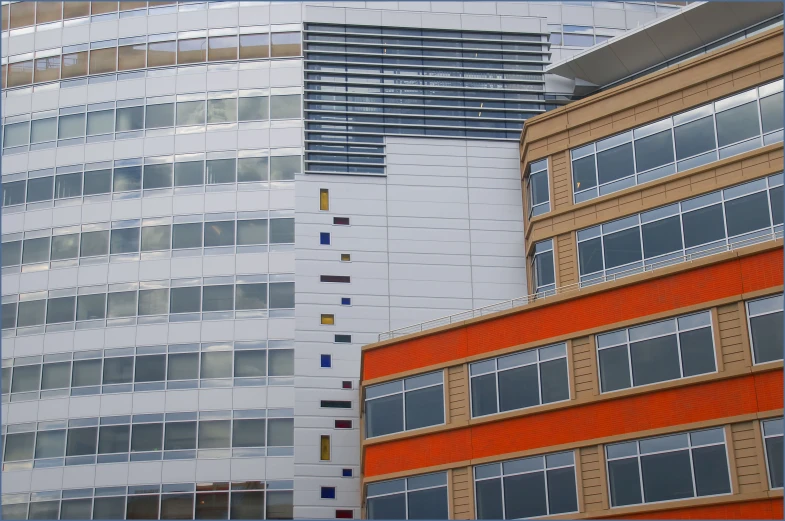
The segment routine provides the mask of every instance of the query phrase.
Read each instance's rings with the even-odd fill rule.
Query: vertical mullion
[[[636,453],[637,451],[636,457],[638,465],[639,478],[641,497],[641,504],[645,504],[646,500],[644,488],[644,483],[642,471],[641,457],[640,454],[639,442],[636,440]]]
[[[546,463],[546,459],[543,455],[543,474],[545,493],[546,515],[550,515],[550,507],[548,499],[548,483],[547,478],[548,476]],[[576,497],[577,495],[577,489],[576,491]]]
[[[697,492],[695,476],[695,472],[692,451],[691,441],[688,434],[688,452],[691,470],[691,481],[692,485],[693,493],[692,497],[698,497]],[[727,453],[726,455],[726,462],[727,460]]]
[[[676,326],[676,333],[675,331],[677,346],[677,353],[680,371],[680,378],[684,378],[684,372],[682,354],[681,350],[682,350],[680,342],[680,334],[678,322],[678,318],[673,319]],[[715,369],[716,367],[716,360],[715,362]],[[713,335],[712,338],[713,341]]]

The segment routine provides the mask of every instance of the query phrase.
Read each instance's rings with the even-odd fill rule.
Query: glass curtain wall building
[[[2,2],[2,318],[3,518],[204,518],[263,519],[360,517],[359,348],[385,330],[527,294],[517,139],[525,119],[563,103],[545,90],[544,67],[613,36],[679,10],[682,2],[423,2],[419,3],[239,2]]]

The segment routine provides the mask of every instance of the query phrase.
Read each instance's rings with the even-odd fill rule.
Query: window
[[[268,180],[268,168],[269,158],[265,157],[251,157],[249,158],[239,158],[237,164],[237,182],[259,182]]]
[[[237,98],[227,98],[225,99],[208,99],[207,104],[207,123],[209,124],[237,122]]]
[[[534,254],[532,258],[532,270],[537,296],[547,296],[556,292],[553,246],[553,238],[548,240],[537,242],[534,247]]]
[[[336,488],[334,487],[328,487],[322,486],[320,495],[321,499],[336,499]]]
[[[350,262],[351,260],[351,255],[347,253],[342,253],[340,256],[341,263],[342,262]]]
[[[342,470],[342,477],[352,477],[353,475],[353,470],[350,468],[345,468],[343,469]]]
[[[329,189],[320,189],[319,193],[320,197],[320,211],[329,211]]]
[[[783,81],[779,80],[644,126],[571,150],[574,199],[577,203],[683,171],[759,147],[783,140],[783,123],[772,116],[782,104]]]
[[[366,425],[366,434],[368,438],[409,430],[421,428],[444,423],[444,405],[443,372],[435,372],[405,379],[367,387],[365,391]]]
[[[320,275],[320,282],[339,283],[350,283],[351,281],[350,277],[348,276],[324,275]]]
[[[330,233],[326,232],[320,232],[320,245],[330,245]]]
[[[570,399],[566,351],[566,343],[549,346],[470,364],[470,381],[472,416],[476,417]]]
[[[50,118],[34,120],[31,123],[31,132],[30,143],[38,143],[54,141],[57,137],[57,127],[56,118]],[[90,127],[90,115],[88,115],[88,134]]]
[[[321,316],[320,323],[324,325],[334,325],[335,323],[334,315],[332,314],[321,314]]]
[[[323,368],[330,368],[332,365],[332,359],[330,354],[321,354],[320,357],[320,366]]]
[[[342,381],[342,389],[349,389],[349,390],[353,388],[352,383],[351,381]]]
[[[172,127],[175,123],[175,107],[174,103],[166,103],[164,104],[155,104],[146,106],[146,115],[145,119],[146,123],[146,128],[151,129],[155,128]]]
[[[241,97],[238,100],[239,116],[239,121],[264,121],[269,119],[269,97],[265,96],[257,96],[253,97]]]
[[[366,506],[368,519],[449,519],[447,483],[447,476],[446,472],[435,473],[394,480],[370,483],[366,487]]]
[[[294,94],[292,95],[283,95],[271,96],[271,109],[270,113],[271,119],[295,119],[301,117],[301,94]]]
[[[302,171],[301,164],[302,160],[301,156],[272,156],[270,159],[270,181],[281,181],[294,180],[294,176]]]
[[[547,158],[530,164],[530,173],[527,179],[527,192],[529,200],[529,218],[545,213],[550,211],[549,194],[548,161]]]
[[[321,400],[320,407],[325,408],[330,408],[351,409],[351,401],[329,400]]]
[[[754,360],[756,364],[783,359],[783,294],[746,302],[749,327]]]
[[[190,162],[178,162],[174,164],[174,186],[191,186],[204,184],[204,163],[201,161],[192,161]]]
[[[331,457],[331,443],[330,436],[326,435],[320,435],[320,461],[330,461]]]
[[[334,342],[337,343],[351,343],[351,335],[340,334],[336,334],[334,337]]]
[[[336,429],[351,429],[352,427],[352,420],[335,420],[334,425]]]
[[[477,519],[519,519],[576,512],[578,508],[576,485],[576,476],[573,452],[563,452],[541,456],[537,456],[474,467],[474,478]]]
[[[289,244],[294,243],[294,232],[295,226],[293,218],[279,218],[270,220],[270,244]]]
[[[769,482],[771,488],[783,488],[783,417],[778,418],[761,422],[763,434]]]
[[[348,306],[352,305],[351,304],[351,298],[347,297],[342,297],[341,300],[341,305]]]
[[[272,33],[272,48],[271,57],[301,56],[301,32],[281,32],[281,33]]]
[[[350,219],[347,217],[334,217],[333,220],[333,224],[336,225],[350,225]]]
[[[599,335],[596,338],[602,391],[606,392],[714,372],[716,368],[711,316],[710,311],[683,316]]]
[[[235,222],[231,221],[215,221],[213,222],[206,222],[204,226],[204,246],[209,247],[232,246],[235,242]]]
[[[607,469],[612,507],[725,494],[731,492],[724,428],[715,428],[614,444],[606,446]]]
[[[771,239],[775,234],[782,234],[781,201],[777,198],[781,195],[783,175],[779,173],[774,175],[613,221],[578,231],[578,255],[581,284],[601,283],[605,275],[619,277],[641,272],[644,266],[648,269],[669,265],[683,260],[685,255],[714,253]]]
[[[352,510],[339,509],[335,511],[335,515],[336,519],[353,519],[354,515]]]

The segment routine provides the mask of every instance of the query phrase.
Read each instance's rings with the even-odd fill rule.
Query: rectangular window
[[[761,422],[763,434],[769,482],[771,489],[783,488],[783,417],[778,418]]]
[[[352,427],[352,420],[335,420],[334,425],[336,429],[351,429]]]
[[[474,483],[476,498],[477,519],[523,519],[576,512],[578,508],[575,463],[573,451],[543,455],[477,466],[474,467]]]
[[[438,371],[401,380],[370,386],[365,389],[366,434],[368,438],[404,431],[417,429],[445,423],[444,404],[443,371]]]
[[[320,405],[321,408],[332,408],[347,409],[351,409],[351,401],[329,400],[321,400]]]
[[[352,305],[351,304],[351,298],[347,297],[342,297],[341,300],[341,305],[348,306]]]
[[[252,96],[250,97],[240,97],[238,100],[238,121],[265,121],[269,119],[269,97],[265,96]]]
[[[534,246],[534,254],[531,262],[533,277],[533,281],[535,285],[535,291],[538,296],[546,296],[554,294],[556,289],[553,244],[553,238],[548,240],[537,242]]]
[[[330,461],[331,457],[331,443],[330,436],[326,435],[320,435],[320,461]]]
[[[330,245],[330,233],[326,232],[320,232],[320,245]]]
[[[348,276],[324,275],[320,275],[320,282],[337,283],[350,283],[352,279]]]
[[[350,219],[347,217],[334,217],[333,220],[333,224],[336,225],[350,225]]]
[[[237,164],[237,182],[258,182],[267,181],[269,177],[268,168],[269,170],[269,158],[265,157],[251,157],[249,158],[239,158]]]
[[[526,180],[529,203],[528,214],[530,219],[534,217],[550,211],[549,194],[548,158],[531,163],[529,168],[530,173]]]
[[[334,338],[335,343],[351,343],[351,335],[340,334],[336,334]]]
[[[681,433],[614,444],[605,446],[611,506],[615,507],[716,495],[731,493],[730,479],[724,428],[719,428]]]
[[[470,380],[472,416],[476,417],[566,400],[570,399],[566,344],[562,343],[541,348],[528,350],[505,356],[470,364]]]
[[[350,262],[351,260],[351,255],[347,253],[342,253],[340,256],[341,263],[342,262]]]
[[[272,48],[271,57],[278,57],[301,56],[301,33],[299,32],[290,32],[272,33]]]
[[[329,189],[320,189],[320,211],[329,211]]]
[[[301,117],[301,94],[294,94],[292,95],[285,95],[271,96],[271,106],[270,115],[271,119],[296,119]]]
[[[342,469],[342,477],[352,477],[353,475],[353,470],[350,468],[344,468],[346,469]]]
[[[335,518],[338,519],[352,519],[354,518],[354,514],[352,510],[338,509],[335,512]]]
[[[330,368],[332,365],[332,359],[330,354],[321,354],[320,357],[320,364],[321,368]]]
[[[597,335],[596,342],[602,392],[607,392],[715,372],[716,368],[711,312],[706,312],[682,316],[630,328]]]
[[[778,80],[614,136],[571,150],[574,200],[577,203],[601,196],[638,184],[644,183],[773,143],[783,141],[783,122],[771,117],[782,105],[783,80]]]
[[[578,259],[581,283],[586,285],[601,282],[607,277],[617,278],[641,272],[644,268],[653,269],[684,261],[688,255],[717,253],[771,239],[782,234],[782,210],[781,193],[783,182],[783,173],[773,175],[613,221],[578,231]]]
[[[368,519],[449,519],[447,481],[447,472],[415,476],[399,479],[366,484],[366,506]]]
[[[321,314],[320,321],[321,324],[326,325],[334,325],[335,323],[334,315],[332,314]]]
[[[336,499],[336,488],[334,487],[326,487],[322,486],[321,489],[320,495],[321,499]]]
[[[746,302],[749,329],[754,361],[757,364],[783,359],[783,294]]]

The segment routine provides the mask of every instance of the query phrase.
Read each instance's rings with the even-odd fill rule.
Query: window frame
[[[658,267],[683,262],[685,258],[696,256],[700,257],[718,253],[721,247],[723,252],[734,245],[749,245],[757,243],[772,235],[783,234],[783,224],[775,224],[770,193],[783,184],[783,173],[779,172],[687,199],[678,201],[643,212],[599,224],[576,231],[576,249],[579,273],[579,285],[587,286],[654,269]],[[766,192],[769,226],[730,236],[728,232],[727,203],[754,195]],[[723,238],[686,247],[684,217],[702,209],[720,205],[722,213]],[[678,215],[681,234],[681,248],[646,258],[644,249],[643,226],[668,219]],[[640,259],[610,267],[606,267],[607,250],[605,245],[606,237],[632,229],[637,230],[639,246]],[[581,264],[581,244],[600,238],[601,270],[583,274]]]
[[[405,519],[409,520],[409,493],[426,490],[445,489],[446,496],[446,506],[449,519],[452,509],[450,503],[451,503],[448,489],[450,480],[449,476],[447,471],[442,471],[423,474],[390,480],[380,481],[366,484],[364,503],[368,511],[368,500],[370,499],[394,496],[394,495],[403,494],[404,498]],[[438,474],[444,474],[444,484],[409,489],[409,480],[415,478]],[[402,480],[404,485],[403,491],[399,491],[373,495],[368,495],[368,486],[379,484],[393,482]],[[369,516],[368,519],[374,519]]]
[[[572,513],[580,512],[581,502],[579,495],[578,472],[576,462],[575,449],[557,452],[511,459],[485,464],[472,466],[472,487],[475,500],[474,503],[474,519],[480,519],[478,512],[477,489],[477,482],[488,481],[499,478],[501,490],[501,495],[502,519],[507,519],[505,495],[504,490],[504,478],[510,476],[517,476],[542,472],[544,476],[545,488],[545,502],[548,513],[542,516],[530,516],[525,519],[535,519],[555,515],[568,515]],[[548,483],[547,474],[548,470],[558,470],[572,467],[575,487],[576,510],[569,512],[562,512],[554,514],[550,513],[551,508],[548,493]],[[521,460],[532,460],[536,458],[542,458],[542,467],[539,469],[519,472],[515,472],[507,474],[504,470],[504,464]],[[572,464],[548,467],[547,462],[547,457],[552,456],[563,455],[569,453],[572,457]],[[492,465],[499,465],[499,474],[477,479],[477,471],[478,467],[489,467]]]
[[[369,439],[405,432],[411,432],[446,424],[447,406],[444,381],[444,370],[437,371],[415,375],[411,377],[378,384],[366,387],[363,394],[362,408],[366,418],[366,434],[367,430],[368,415],[367,410],[367,402],[400,394],[402,395],[401,409],[402,411],[402,430],[376,436],[365,436]],[[442,397],[443,411],[441,422],[426,426],[410,429],[406,429],[406,394],[415,391],[432,388],[442,386]],[[401,390],[391,393],[375,396],[370,399],[366,398],[367,390],[374,387],[389,384],[396,381],[401,381]],[[422,386],[411,389],[406,389],[405,384],[406,380],[437,374],[441,375],[441,382]]]
[[[528,219],[530,222],[532,218],[550,212],[550,187],[549,164],[549,156],[529,164],[529,173],[526,177],[526,190],[528,201]],[[533,187],[531,181],[532,176],[540,174],[544,172],[548,193],[548,200],[540,203],[534,204]]]
[[[638,324],[625,328],[598,333],[594,335],[595,359],[599,389],[601,395],[614,393],[632,389],[643,388],[668,382],[672,382],[700,377],[710,374],[715,374],[719,371],[714,321],[710,309],[686,314],[677,315],[664,319]],[[638,385],[634,385],[634,377],[631,352],[631,344],[666,337],[672,335],[676,337],[680,377],[672,379]],[[680,334],[708,328],[711,334],[714,371],[684,377],[684,370]],[[622,346],[626,346],[630,386],[607,391],[602,390],[602,368],[600,360],[600,352],[606,350],[617,348]],[[630,329],[672,321],[675,325],[674,331],[666,333],[661,333],[630,341]],[[683,329],[679,328],[679,320],[685,318],[704,314],[708,316],[709,326],[703,325]],[[605,335],[624,332],[626,341],[601,347],[599,345],[598,338]]]
[[[695,500],[701,498],[728,496],[734,494],[731,464],[731,460],[729,456],[728,438],[725,426],[719,426],[671,433],[658,436],[640,438],[609,444],[603,446],[603,455],[606,478],[605,486],[607,486],[610,509],[623,508],[639,505],[658,504],[665,504],[677,501]],[[686,433],[688,442],[687,447],[650,452],[644,455],[655,455],[687,450],[689,454],[691,471],[691,480],[693,492],[692,497],[658,501],[646,501],[641,461],[642,453],[640,449],[640,442],[673,436]],[[692,453],[693,449],[717,446],[724,446],[728,477],[729,491],[725,493],[699,496],[697,492],[695,472]],[[633,458],[637,460],[638,475],[640,487],[641,499],[640,503],[620,505],[613,505],[611,481],[609,466],[610,462]],[[723,438],[723,443],[712,443],[701,445],[693,445],[691,434],[711,430],[722,432]],[[625,444],[631,442],[636,443],[636,455],[608,458],[608,448],[617,445]]]
[[[782,312],[785,317],[785,307],[782,303],[783,298],[785,298],[784,294],[780,293],[780,294],[771,295],[748,300],[744,302],[745,306],[745,317],[751,354],[754,367],[764,364],[780,362],[783,360],[782,359],[759,362],[756,360],[751,319],[757,317],[769,315]],[[750,304],[770,299],[773,300],[778,299],[780,303],[779,309],[757,313],[753,315],[750,309]]]
[[[570,369],[571,358],[567,346],[567,342],[561,342],[539,347],[469,363],[468,369],[469,379],[469,394],[470,418],[485,418],[500,414],[525,410],[546,405],[568,402],[573,399],[571,385],[572,375]],[[537,367],[537,376],[539,403],[531,406],[501,411],[499,378],[499,374],[511,370],[533,365]],[[564,359],[567,366],[567,383],[568,395],[566,399],[544,403],[542,397],[542,377],[540,367],[543,363]],[[489,374],[495,374],[496,404],[496,412],[483,415],[475,416],[472,389],[474,379]],[[500,369],[497,361],[526,352],[532,352],[536,353],[537,360],[531,363],[524,363]],[[564,356],[557,356],[540,361],[540,351],[564,345]],[[490,362],[494,361],[494,369],[472,375],[472,366]]]
[[[772,485],[772,477],[768,452],[768,446],[765,440],[778,437],[783,438],[783,432],[766,435],[766,429],[765,424],[772,423],[779,421],[782,426],[783,422],[783,417],[775,418],[760,420],[760,426],[764,452],[764,457],[766,466],[767,482],[770,490],[775,490],[782,489],[783,485],[777,486]]]
[[[761,100],[783,92],[783,80],[779,79],[722,98],[689,110],[595,141],[570,149],[570,168],[572,172],[572,202],[576,204],[602,197],[630,187],[640,185],[715,161],[736,155],[782,141],[783,128],[765,132],[762,125]],[[753,100],[744,101],[744,96],[753,96],[757,111],[758,135],[720,146],[718,140],[717,115],[748,103]],[[706,118],[711,116],[714,133],[714,148],[681,158],[678,158],[675,133],[677,128]],[[666,131],[670,133],[673,160],[650,168],[638,171],[636,152],[636,143],[646,138]],[[597,157],[599,153],[618,148],[628,144],[632,147],[632,174],[603,183],[599,181],[600,173]],[[594,184],[591,188],[575,191],[574,162],[587,157],[594,157]],[[758,139],[758,145],[747,149],[740,146]],[[713,158],[703,161],[698,159],[711,154]],[[727,156],[722,153],[730,152]],[[740,151],[733,148],[740,147]]]

